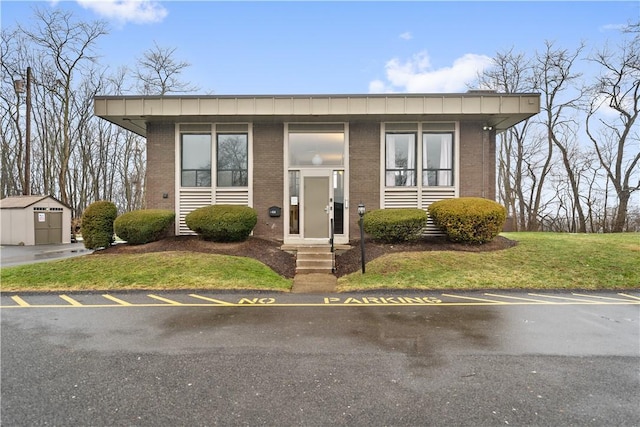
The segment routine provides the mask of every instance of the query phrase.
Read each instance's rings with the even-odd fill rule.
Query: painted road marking
[[[82,306],[82,304],[76,300],[66,295],[59,295],[59,297],[67,302],[73,306]]]
[[[234,304],[217,299],[202,296],[195,294],[189,294],[191,297],[204,300],[207,301],[213,302],[220,305],[224,305],[229,306],[229,305],[233,306]]]
[[[103,294],[102,296],[105,298],[117,303],[117,304],[125,306],[129,306],[134,305],[130,303],[113,296],[108,294]]]
[[[640,301],[640,297],[632,295],[630,295],[623,293],[621,293],[617,294],[623,296],[638,300]]]
[[[152,294],[148,294],[148,297],[164,302],[171,305],[185,305],[181,303],[173,300],[162,297]]]
[[[468,300],[477,301],[488,303],[499,304],[509,304],[506,302],[502,301],[498,301],[480,298],[471,297],[459,295],[446,294],[442,294],[443,296]]]
[[[295,296],[291,294],[282,294],[266,297],[244,296],[227,296],[223,299],[205,296],[192,293],[179,296],[192,298],[202,301],[197,303],[181,302],[154,294],[147,294],[146,297],[156,301],[152,303],[138,302],[129,302],[109,294],[101,295],[112,304],[85,304],[67,295],[57,295],[67,304],[53,303],[38,304],[16,295],[10,297],[14,304],[8,305],[0,305],[0,308],[76,308],[153,307],[316,307],[328,307],[381,306],[391,307],[428,306],[483,306],[550,305],[640,305],[640,296],[617,292],[617,296],[595,295],[576,293],[568,293],[564,296],[534,293],[522,294],[527,296],[517,296],[509,294],[483,293],[476,296],[467,294],[463,295],[444,293],[439,296],[395,296],[391,295],[379,296],[342,295],[324,296],[319,295]],[[49,300],[56,296],[38,295],[32,298]],[[137,294],[138,301],[142,294]]]
[[[599,304],[599,302],[597,301],[581,299],[565,297],[558,296],[552,295],[544,295],[532,293],[527,294],[533,296],[545,298],[556,299],[567,301],[578,302],[590,304]]]
[[[12,296],[11,299],[15,301],[19,306],[24,307],[29,307],[30,305],[28,303],[18,296]]]
[[[594,295],[589,295],[576,293],[572,293],[572,295],[580,297],[591,298],[607,300],[622,302],[622,301],[626,301],[626,299],[618,298],[613,298],[604,296]]]
[[[486,296],[502,298],[528,302],[532,303],[543,304],[558,304],[550,301],[546,301],[528,298],[517,297],[509,295],[501,295],[497,294],[485,293],[484,295]]]

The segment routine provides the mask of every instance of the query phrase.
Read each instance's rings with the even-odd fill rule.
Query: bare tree
[[[633,37],[624,40],[623,44],[616,50],[602,49],[589,60],[601,66],[602,71],[591,91],[591,101],[588,107],[586,122],[587,133],[595,149],[601,166],[606,172],[609,181],[615,190],[617,198],[617,206],[611,232],[624,232],[628,212],[629,202],[633,193],[640,189],[640,172],[637,167],[640,160],[640,134],[636,121],[640,112],[640,23],[630,24],[627,30]]]
[[[572,51],[565,49],[556,49],[551,42],[546,42],[544,51],[536,55],[536,64],[534,68],[535,88],[542,92],[543,102],[542,108],[543,112],[542,121],[544,125],[550,155],[555,147],[559,150],[566,175],[570,185],[569,189],[572,199],[572,208],[578,216],[577,229],[572,231],[586,232],[586,221],[580,198],[579,178],[574,168],[577,154],[579,150],[576,144],[577,122],[574,118],[582,95],[577,86],[577,81],[582,76],[571,69],[583,49],[583,45]],[[543,178],[550,170],[547,166],[543,170]],[[548,156],[546,165],[551,165],[551,156]]]
[[[33,30],[21,29],[37,45],[45,51],[53,66],[57,76],[56,82],[60,88],[52,91],[59,95],[62,106],[62,139],[59,152],[60,158],[60,168],[58,174],[58,182],[60,194],[60,198],[63,203],[68,203],[69,199],[67,182],[69,162],[71,155],[71,122],[70,118],[71,98],[74,79],[85,61],[95,61],[93,49],[97,39],[103,35],[107,34],[107,27],[105,22],[97,21],[93,23],[79,22],[74,21],[71,13],[56,8],[48,11],[36,9],[35,14],[39,24]]]
[[[142,57],[137,60],[137,68],[133,73],[138,82],[138,90],[145,95],[165,95],[171,93],[183,93],[194,92],[199,89],[189,83],[180,80],[180,76],[184,69],[188,68],[191,64],[185,61],[176,60],[174,57],[177,48],[161,47],[154,41],[154,47],[144,52]]]

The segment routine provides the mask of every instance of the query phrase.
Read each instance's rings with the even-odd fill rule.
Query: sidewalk
[[[94,252],[85,248],[83,242],[78,243],[25,246],[4,245],[0,246],[0,266],[5,267],[33,263],[41,262],[78,256],[85,255]]]

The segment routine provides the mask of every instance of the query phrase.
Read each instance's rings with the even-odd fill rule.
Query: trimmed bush
[[[194,210],[186,216],[185,221],[189,228],[203,237],[204,239],[219,242],[228,242],[243,241],[247,239],[257,222],[257,212],[252,208],[247,206],[233,205],[211,205]]]
[[[170,227],[174,224],[175,212],[170,210],[154,209],[138,210],[125,213],[116,218],[114,225],[115,232],[118,237],[134,245],[147,243],[159,240],[171,234]]]
[[[114,240],[114,221],[117,216],[117,208],[112,202],[106,201],[98,201],[89,205],[85,210],[82,217],[82,226],[81,231],[85,248],[96,249],[109,247]]]
[[[437,226],[445,232],[449,241],[471,244],[481,244],[491,241],[500,233],[506,220],[506,208],[494,201],[482,198],[468,197],[441,200],[431,204],[429,208],[429,214]]]
[[[364,230],[376,240],[388,243],[397,243],[416,240],[420,237],[421,233],[427,222],[427,216],[426,212],[420,209],[410,209],[384,209],[374,210],[366,213],[364,217]]]

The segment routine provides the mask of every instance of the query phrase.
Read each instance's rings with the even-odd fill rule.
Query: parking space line
[[[483,294],[487,296],[488,296],[501,298],[519,300],[521,301],[530,302],[544,304],[558,304],[556,303],[551,301],[547,301],[535,299],[518,297],[507,295],[502,295],[487,293]]]
[[[442,296],[464,299],[483,302],[488,303],[492,303],[497,305],[502,304],[509,304],[503,301],[498,301],[480,298],[470,297],[458,295],[446,294],[443,293]]]
[[[59,297],[67,302],[73,306],[83,306],[83,304],[82,304],[76,300],[68,296],[63,294],[64,295],[59,295]]]
[[[573,298],[563,297],[551,295],[543,295],[532,293],[527,294],[529,295],[539,297],[554,299],[557,299],[565,301],[577,302],[589,304],[599,304],[599,302],[597,301],[583,299]]]
[[[181,303],[176,301],[161,297],[156,295],[150,294],[148,294],[148,297],[164,302],[171,305],[185,305]]]
[[[235,304],[216,299],[198,295],[196,294],[189,294],[190,297],[201,299],[207,301],[213,302],[220,305],[230,306],[234,306]]]
[[[635,296],[623,293],[619,293],[617,294],[623,296],[636,300],[640,300],[640,297]]]
[[[11,299],[16,302],[19,306],[24,307],[30,307],[30,304],[29,304],[24,300],[18,296],[12,296]]]
[[[101,295],[105,298],[110,300],[120,305],[126,306],[130,306],[134,305],[130,303],[113,296],[106,294]]]
[[[599,299],[610,301],[624,302],[628,302],[629,300],[628,299],[607,297],[598,295],[589,295],[576,293],[572,293],[572,295],[580,297],[590,298]]]

